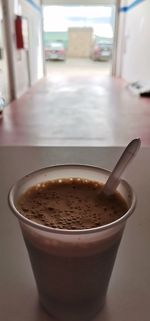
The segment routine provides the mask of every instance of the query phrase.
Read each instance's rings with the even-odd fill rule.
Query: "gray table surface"
[[[51,165],[65,163],[84,163],[112,169],[116,161],[122,152],[122,148],[104,147],[97,148],[93,147],[61,147],[0,147],[0,214],[1,218],[0,231],[0,321],[52,321],[39,305],[37,291],[28,256],[19,227],[17,220],[13,215],[8,207],[7,198],[9,188],[14,182],[26,174],[39,168]],[[133,187],[137,195],[138,201],[136,211],[129,220],[123,236],[112,275],[107,297],[107,303],[102,311],[95,321],[150,321],[150,212],[150,172],[149,168],[150,154],[150,148],[143,148],[127,170],[124,176]]]

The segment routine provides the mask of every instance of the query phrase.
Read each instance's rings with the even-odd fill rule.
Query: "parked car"
[[[110,39],[103,39],[95,41],[92,49],[91,58],[95,61],[101,60],[99,61],[109,60],[111,58],[112,52],[112,40]]]
[[[45,59],[48,60],[60,60],[64,61],[65,59],[65,50],[64,43],[62,41],[58,41],[56,42],[51,42],[45,49]]]

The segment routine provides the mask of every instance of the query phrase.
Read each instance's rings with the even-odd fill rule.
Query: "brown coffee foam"
[[[116,220],[124,214],[127,210],[127,206],[125,202],[118,193],[109,198],[103,197],[98,198],[98,192],[102,187],[102,185],[93,181],[81,179],[62,179],[60,180],[50,181],[43,184],[39,184],[31,188],[24,194],[20,198],[17,205],[20,212],[29,219],[37,223],[54,228],[74,230],[80,229],[78,230],[93,228],[108,224]]]

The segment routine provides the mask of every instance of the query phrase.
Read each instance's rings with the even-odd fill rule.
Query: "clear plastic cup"
[[[133,212],[136,203],[135,196],[129,184],[125,181],[121,180],[118,190],[128,204],[128,211],[119,219],[105,226],[81,230],[65,230],[52,228],[38,224],[26,218],[17,210],[16,205],[18,198],[29,188],[39,183],[55,179],[79,177],[105,183],[110,173],[109,171],[91,166],[81,165],[60,165],[39,170],[28,175],[19,180],[11,189],[9,195],[9,204],[19,221],[24,239],[29,255],[39,294],[39,298],[42,305],[48,313],[58,321],[87,321],[92,319],[100,310],[104,304],[109,282],[118,248],[127,219]]]

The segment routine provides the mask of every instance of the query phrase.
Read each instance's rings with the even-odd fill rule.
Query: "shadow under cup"
[[[109,281],[113,267],[118,248],[127,219],[132,214],[135,207],[135,196],[130,185],[122,179],[117,190],[118,190],[128,204],[128,211],[118,220],[104,226],[90,229],[78,230],[64,230],[56,229],[44,226],[31,221],[18,212],[16,205],[18,198],[29,188],[39,183],[55,179],[77,177],[93,180],[105,183],[110,173],[109,171],[91,166],[77,165],[61,165],[43,169],[32,173],[19,180],[11,189],[9,196],[9,204],[19,221],[24,239],[29,255],[38,290],[41,304],[51,316],[60,321],[86,321],[90,320],[97,314],[104,304]]]

